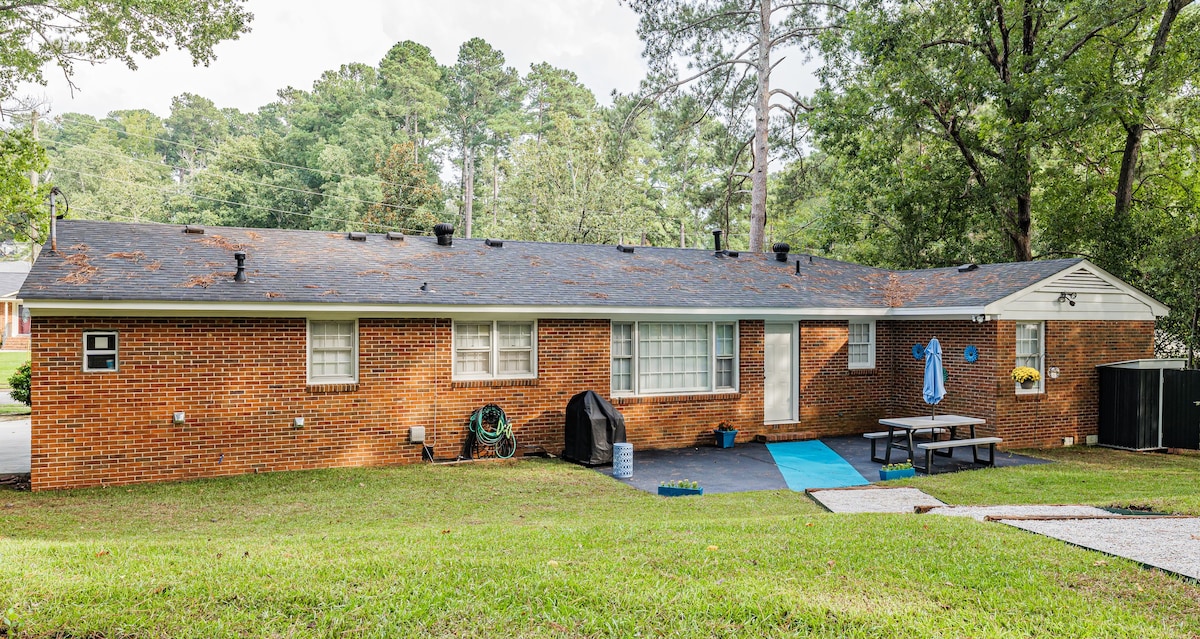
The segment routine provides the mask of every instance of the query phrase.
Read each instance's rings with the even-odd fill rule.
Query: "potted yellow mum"
[[[1011,378],[1024,389],[1034,389],[1040,380],[1040,374],[1038,370],[1030,367],[1015,367],[1011,373]]]

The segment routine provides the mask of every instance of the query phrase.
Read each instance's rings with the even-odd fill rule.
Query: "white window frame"
[[[456,320],[452,322],[451,351],[452,380],[470,381],[481,380],[538,379],[538,322],[534,320]],[[481,374],[459,374],[458,369],[458,326],[460,324],[486,324],[490,326],[489,372]],[[513,374],[500,374],[499,369],[499,353],[503,350],[526,350],[524,349],[501,349],[499,342],[499,329],[500,325],[529,325],[531,329],[530,351],[530,361],[531,369],[529,373]]]
[[[117,372],[119,369],[119,353],[120,341],[117,331],[84,331],[82,337],[82,370],[85,372]],[[113,354],[114,366],[111,368],[91,368],[88,364],[88,355],[106,355]],[[94,336],[107,336],[113,338],[113,348],[109,349],[88,349],[88,338]]]
[[[352,320],[336,319],[318,319],[306,320],[306,375],[307,383],[311,385],[334,384],[358,384],[359,368],[359,324],[357,319]],[[314,376],[312,371],[313,355],[314,351],[312,335],[312,328],[314,323],[352,323],[352,341],[351,360],[352,374],[348,376]]]
[[[735,393],[740,391],[740,322],[735,320],[719,321],[697,321],[686,317],[686,319],[614,320],[610,322],[610,391],[613,396],[660,396]],[[700,389],[672,389],[649,391],[641,391],[639,366],[640,358],[640,325],[645,323],[654,324],[708,324],[708,387]],[[631,350],[630,363],[631,389],[616,389],[611,387],[613,354],[611,348],[612,327],[618,325],[631,325]],[[717,379],[716,329],[718,325],[731,325],[733,329],[733,353],[731,358],[723,356],[719,359],[733,359],[733,387],[716,387]]]
[[[874,369],[876,365],[876,320],[858,321],[852,320],[848,322],[847,343],[847,360],[849,369]],[[851,361],[851,350],[853,331],[851,327],[855,325],[864,325],[868,325],[868,361],[864,363],[856,363]]]
[[[1013,381],[1016,394],[1039,394],[1044,392],[1046,355],[1045,350],[1045,329],[1046,325],[1044,321],[1016,321],[1014,331],[1014,367],[1025,365],[1017,362],[1022,356],[1017,353],[1016,345],[1021,327],[1027,325],[1038,325],[1038,366],[1034,367],[1039,371],[1039,380],[1033,389],[1023,389],[1020,384]]]

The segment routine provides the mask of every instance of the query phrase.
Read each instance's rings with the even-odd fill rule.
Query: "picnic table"
[[[915,432],[929,430],[932,438],[936,439],[939,431],[934,429],[943,429],[949,432],[950,440],[958,439],[958,427],[969,427],[969,440],[976,441],[975,426],[986,423],[984,419],[954,415],[938,415],[934,416],[923,416],[879,419],[879,424],[889,427],[884,464],[891,464],[892,449],[905,449],[908,453],[908,458],[915,462],[916,458],[913,437]],[[944,455],[952,456],[953,448],[949,448]],[[897,441],[899,437],[903,437],[903,441]],[[928,466],[924,472],[930,472]]]

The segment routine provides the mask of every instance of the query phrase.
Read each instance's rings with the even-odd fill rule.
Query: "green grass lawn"
[[[1121,560],[999,525],[930,515],[831,515],[801,494],[779,491],[668,499],[636,491],[595,472],[548,459],[519,462],[280,473],[183,483],[51,493],[0,492],[0,605],[21,637],[382,637],[415,636],[518,637],[1194,637],[1200,634],[1200,587]],[[950,501],[1058,501],[1072,490],[1086,502],[1141,503],[1163,472],[1200,472],[1200,457],[1166,468],[1158,458],[1087,451],[1079,455],[1063,453],[1059,469],[1001,469],[922,479],[916,482]],[[993,500],[970,488],[972,477],[993,487]],[[1095,499],[1086,486],[1071,488],[1072,477],[1095,483]],[[1167,500],[1191,508],[1189,498]]]
[[[0,388],[8,388],[8,379],[16,370],[21,365],[30,360],[30,351],[0,351]]]

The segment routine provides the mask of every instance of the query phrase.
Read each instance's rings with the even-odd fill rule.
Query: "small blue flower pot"
[[[703,487],[697,488],[696,489],[662,486],[658,486],[658,495],[671,497],[678,496],[703,495]]]
[[[734,448],[736,436],[738,432],[737,430],[728,430],[724,431],[720,430],[714,430],[715,443],[718,448]]]
[[[880,469],[879,473],[881,481],[906,478],[915,476],[915,468],[905,468],[907,469],[889,470]]]

